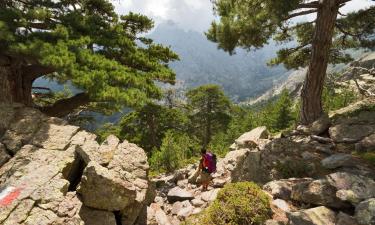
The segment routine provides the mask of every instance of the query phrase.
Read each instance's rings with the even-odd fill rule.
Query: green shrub
[[[172,131],[168,131],[165,137],[159,150],[154,149],[151,157],[149,161],[150,162],[151,170],[154,172],[171,172],[185,165],[191,161],[198,154],[199,150],[199,146],[196,141],[192,139],[186,134]]]
[[[355,155],[366,161],[368,163],[374,166],[375,166],[375,152],[369,152],[361,153],[355,152],[354,155]]]
[[[196,217],[191,218],[184,223],[187,225],[258,225],[263,224],[266,220],[271,218],[270,200],[268,196],[263,192],[259,186],[251,182],[241,182],[235,183],[228,184],[219,192],[216,200],[212,204],[212,205]]]
[[[279,162],[277,163],[275,168],[277,172],[279,172],[284,179],[295,177],[300,178],[308,176],[309,168],[306,164],[306,162],[298,160],[288,160],[284,162]]]

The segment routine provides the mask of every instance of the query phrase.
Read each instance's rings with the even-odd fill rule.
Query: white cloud
[[[150,17],[155,21],[156,25],[167,20],[171,20],[186,30],[195,30],[201,32],[205,31],[208,29],[211,22],[214,18],[212,10],[212,4],[210,0],[119,0],[114,2],[117,12],[123,14],[127,13],[131,11],[144,14]],[[370,6],[375,4],[373,0],[353,0],[340,10],[341,13],[346,13]],[[313,15],[305,18],[312,19]]]

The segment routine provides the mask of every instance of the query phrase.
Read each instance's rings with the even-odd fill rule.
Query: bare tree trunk
[[[28,106],[32,106],[32,98],[31,93],[33,80],[32,80],[27,77],[23,76],[22,69],[22,62],[5,56],[0,56],[0,103],[21,103]]]
[[[302,100],[301,119],[301,123],[305,125],[310,124],[320,117],[323,113],[322,103],[321,100],[325,77],[328,64],[330,48],[331,48],[335,22],[338,14],[339,4],[337,0],[320,0],[319,3],[320,6],[318,10],[315,31],[313,39],[311,57],[309,67],[302,91],[301,96]]]

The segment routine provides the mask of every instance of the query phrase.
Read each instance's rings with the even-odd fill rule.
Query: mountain
[[[275,84],[287,78],[288,72],[281,66],[269,67],[265,64],[276,55],[277,46],[272,42],[263,48],[258,50],[249,52],[238,48],[235,54],[231,56],[227,53],[217,48],[217,44],[208,41],[203,33],[192,31],[186,31],[176,25],[172,22],[161,23],[149,36],[154,41],[171,47],[180,57],[180,61],[171,63],[171,67],[177,72],[177,80],[179,80],[183,87],[188,88],[210,83],[221,85],[224,89],[225,93],[235,101],[242,101],[262,94],[269,89]]]

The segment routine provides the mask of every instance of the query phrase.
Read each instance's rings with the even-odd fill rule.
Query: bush
[[[193,157],[199,153],[199,147],[196,141],[192,139],[186,134],[172,131],[168,131],[165,137],[162,142],[160,149],[160,151],[156,150],[156,149],[152,151],[152,155],[149,161],[150,162],[151,170],[154,172],[171,172],[183,166],[188,162],[190,162]]]
[[[241,182],[228,184],[218,193],[217,198],[209,208],[195,218],[191,218],[184,223],[187,225],[195,224],[204,225],[258,225],[263,224],[266,220],[271,218],[270,200],[267,194],[264,193],[259,186],[251,182]]]

